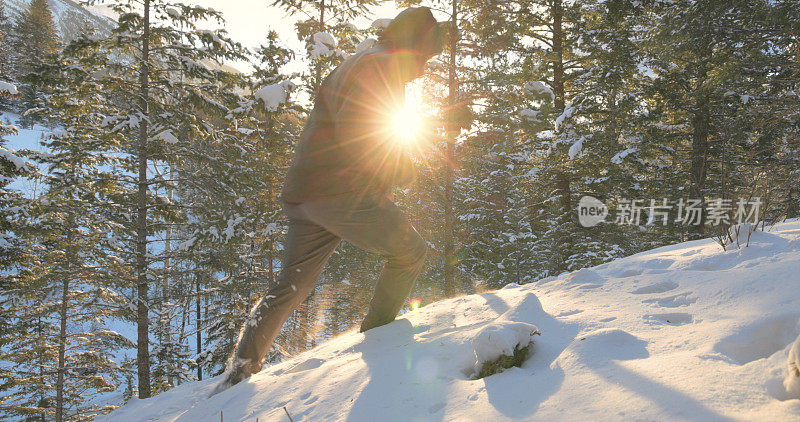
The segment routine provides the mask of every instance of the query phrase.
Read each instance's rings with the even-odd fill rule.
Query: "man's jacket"
[[[282,191],[282,200],[289,202],[301,202],[317,199],[331,199],[348,195],[362,196],[387,193],[394,186],[405,186],[414,180],[414,169],[408,154],[399,143],[394,140],[390,125],[391,117],[404,103],[404,82],[400,76],[399,58],[378,45],[372,48],[349,57],[324,80],[315,99],[314,107],[304,127]]]

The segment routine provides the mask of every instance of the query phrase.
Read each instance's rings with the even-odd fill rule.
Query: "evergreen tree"
[[[21,88],[22,96],[21,106],[23,111],[34,107],[40,99],[38,98],[41,93],[38,87],[44,83],[34,71],[51,57],[58,53],[61,47],[60,39],[51,10],[46,0],[32,0],[28,6],[17,18],[14,29],[15,34],[13,48],[15,59],[12,63],[12,72],[21,81],[25,83]],[[22,123],[27,125],[31,123],[28,119],[23,119]]]
[[[11,149],[6,148],[6,136],[17,134],[17,128],[0,121],[0,269],[10,264],[19,250],[17,246],[17,239],[14,234],[17,218],[21,210],[22,199],[20,193],[15,190],[10,189],[8,185],[16,178],[27,173],[29,169],[24,159]],[[16,87],[9,83],[0,80],[0,98],[6,98],[17,94]]]
[[[248,82],[253,96],[240,99],[231,116],[235,123],[225,135],[225,140],[211,150],[209,164],[195,169],[196,179],[210,181],[193,185],[184,197],[198,204],[196,220],[214,224],[215,231],[192,242],[194,251],[203,251],[200,256],[215,256],[216,268],[224,272],[225,278],[206,277],[208,290],[213,289],[215,300],[207,307],[208,347],[203,353],[203,360],[212,374],[220,373],[235,344],[239,330],[250,310],[276,282],[280,258],[280,247],[285,226],[279,193],[295,142],[300,132],[300,108],[290,99],[295,87],[281,72],[282,67],[293,57],[293,53],[278,43],[277,34],[271,32],[266,43],[256,50],[254,58],[257,67]],[[280,339],[276,344],[276,350],[291,348]],[[198,225],[192,225],[192,233],[199,234],[204,229]],[[295,331],[296,338],[304,338],[302,333]],[[283,98],[279,104],[273,101]]]
[[[240,46],[228,39],[223,31],[210,31],[199,28],[195,23],[205,20],[223,21],[219,12],[191,5],[175,4],[160,0],[146,0],[142,5],[134,1],[112,1],[107,4],[120,16],[119,25],[103,44],[111,57],[127,57],[131,59],[112,62],[105,78],[106,92],[113,93],[118,101],[118,111],[105,120],[105,128],[124,137],[123,150],[127,156],[121,162],[126,175],[127,194],[121,205],[135,210],[128,226],[132,235],[132,247],[126,256],[135,276],[136,302],[138,395],[143,398],[169,387],[174,380],[174,370],[160,370],[155,380],[151,375],[151,316],[157,316],[156,324],[168,324],[176,314],[167,309],[184,301],[171,301],[165,269],[177,268],[171,253],[164,252],[166,228],[181,221],[180,207],[169,198],[169,193],[174,187],[173,171],[184,162],[203,159],[203,146],[214,142],[220,129],[220,117],[230,114],[227,104],[233,104],[231,74],[212,65],[217,62],[242,58]],[[185,363],[172,361],[181,351],[170,349],[171,345],[176,345],[173,329],[161,327],[159,336],[167,341],[155,349],[161,354],[154,359],[159,363],[181,368]],[[151,295],[151,287],[162,287],[155,297]],[[160,307],[156,315],[151,314],[150,307]],[[132,86],[136,86],[134,96],[130,95]]]
[[[21,262],[10,303],[18,308],[15,317],[22,327],[36,325],[36,341],[21,340],[10,348],[5,358],[24,368],[31,354],[42,353],[43,361],[36,361],[42,375],[31,379],[21,370],[13,382],[22,389],[37,393],[30,400],[43,396],[38,407],[42,414],[52,414],[56,421],[88,418],[112,410],[115,406],[98,406],[93,400],[96,396],[117,390],[124,371],[113,356],[116,350],[132,346],[129,340],[105,327],[107,321],[124,317],[130,303],[122,293],[126,285],[125,267],[117,255],[122,248],[115,234],[121,223],[120,213],[116,211],[114,196],[119,191],[114,153],[120,150],[120,138],[97,129],[113,109],[107,97],[98,94],[103,88],[93,73],[108,58],[79,42],[67,50],[64,60],[54,61],[33,70],[45,84],[46,101],[37,108],[47,120],[58,124],[62,129],[55,131],[45,142],[48,154],[30,153],[31,157],[48,169],[42,176],[47,190],[28,207],[31,222],[25,233],[28,249]],[[20,309],[19,304],[33,303],[28,309]]]
[[[5,78],[8,78],[11,67],[12,56],[11,33],[13,27],[12,22],[6,13],[5,4],[5,0],[0,0],[0,75]]]
[[[311,63],[311,72],[304,76],[305,87],[313,99],[324,78],[348,53],[352,52],[358,42],[358,37],[362,33],[351,23],[355,18],[364,14],[368,11],[370,6],[378,4],[378,0],[333,0],[323,1],[293,0],[274,0],[273,5],[281,7],[292,16],[303,16],[307,18],[297,21],[296,26],[297,39],[306,41],[307,53]]]
[[[785,6],[754,0],[744,0],[729,4],[682,2],[678,4],[655,2],[646,11],[645,22],[652,30],[641,48],[645,57],[658,76],[646,91],[647,100],[650,104],[648,115],[652,129],[647,133],[668,140],[673,159],[682,174],[678,188],[708,208],[710,199],[734,200],[754,196],[787,197],[787,188],[779,194],[773,190],[790,174],[779,170],[791,168],[792,164],[782,161],[789,167],[775,166],[782,155],[779,151],[786,147],[787,126],[775,124],[772,104],[791,88],[774,76],[787,45],[772,37],[775,21],[769,18],[771,8]],[[693,237],[726,232],[728,224],[707,223],[705,211],[699,224],[688,227]],[[779,178],[763,178],[763,170],[771,168],[769,172]],[[774,43],[777,48],[769,49],[764,46]]]

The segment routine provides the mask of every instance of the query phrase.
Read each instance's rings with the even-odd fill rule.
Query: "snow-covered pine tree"
[[[649,29],[640,49],[648,65],[657,76],[645,91],[646,101],[650,103],[648,137],[654,137],[671,149],[672,167],[682,174],[680,186],[684,197],[700,199],[707,208],[709,198],[733,201],[751,196],[757,184],[776,184],[759,177],[767,167],[773,175],[776,154],[781,148],[784,138],[767,104],[773,104],[781,89],[774,72],[782,66],[773,61],[782,55],[779,38],[775,38],[775,21],[769,17],[774,5],[758,1],[743,0],[724,4],[685,2],[654,2],[646,8],[642,25]],[[694,237],[726,231],[728,223],[713,221],[707,224],[705,211],[700,225],[688,227],[690,236]],[[758,189],[761,193],[753,196],[764,196],[766,190]],[[732,217],[735,204],[727,214]],[[764,48],[773,44],[777,48]]]
[[[359,41],[358,37],[362,33],[351,23],[354,19],[367,13],[370,7],[378,4],[378,0],[275,0],[273,4],[282,8],[291,16],[301,16],[306,17],[295,24],[298,39],[306,41],[307,57],[310,61],[310,72],[303,77],[304,87],[313,99],[325,76],[348,54],[354,50]]]
[[[290,98],[295,85],[281,74],[281,69],[292,56],[292,52],[278,43],[276,35],[271,33],[266,44],[257,49],[254,59],[256,70],[247,80],[247,94],[238,99],[227,119],[232,123],[213,143],[206,145],[205,160],[180,168],[184,178],[191,181],[180,188],[180,196],[190,207],[190,223],[186,228],[188,236],[184,244],[193,256],[193,267],[201,280],[206,300],[205,311],[200,327],[206,334],[203,351],[199,353],[197,364],[214,376],[222,371],[252,306],[263,296],[276,279],[284,223],[278,196],[294,143],[300,131],[299,109]]]
[[[574,109],[562,125],[578,140],[568,150],[572,177],[571,188],[575,200],[584,195],[598,198],[611,205],[615,198],[661,198],[666,194],[670,181],[661,169],[666,166],[663,151],[659,145],[644,144],[640,129],[642,116],[645,112],[637,92],[651,80],[637,53],[634,40],[640,35],[634,32],[642,8],[623,2],[600,2],[584,1],[579,8],[571,11],[580,15],[573,18],[573,51],[574,63],[580,66],[579,71],[572,74],[572,83],[575,88],[573,99]],[[605,223],[594,227],[578,227],[574,232],[577,241],[566,260],[568,271],[594,265],[638,251],[638,241],[647,235],[634,226],[614,223],[615,214],[609,214]],[[669,228],[675,227],[670,221],[667,230],[659,224],[653,231],[660,237],[660,243],[649,245],[654,247],[668,241]],[[573,204],[572,214],[577,210]],[[652,189],[657,184],[660,190]]]
[[[142,399],[152,395],[150,336],[151,331],[150,308],[164,304],[171,306],[176,303],[157,295],[155,303],[150,293],[150,286],[164,286],[163,271],[167,256],[163,236],[168,226],[176,222],[181,208],[169,199],[171,169],[184,160],[202,159],[202,151],[193,147],[200,141],[212,143],[218,130],[216,123],[229,112],[225,99],[230,96],[230,74],[215,63],[242,58],[239,45],[233,42],[220,30],[212,31],[199,28],[196,23],[208,20],[222,22],[221,13],[205,8],[159,0],[131,1],[122,0],[103,2],[119,15],[118,26],[103,43],[109,54],[119,59],[112,61],[105,77],[106,90],[116,93],[119,100],[117,113],[106,119],[106,128],[125,137],[124,151],[127,155],[123,162],[130,195],[125,200],[134,213],[130,228],[134,234],[134,246],[127,257],[136,277],[136,301],[138,393]],[[158,390],[171,383],[172,371],[161,371],[156,381]],[[172,319],[177,313],[159,312],[158,323],[167,323],[164,318]],[[157,350],[172,356],[178,355],[177,351],[158,346]],[[171,334],[164,346],[177,344]]]
[[[520,42],[516,3],[490,4],[466,1],[461,3],[465,10],[466,19],[462,19],[461,37],[464,44],[462,52],[470,66],[462,65],[459,69],[463,76],[462,89],[470,94],[476,104],[472,130],[464,135],[460,149],[457,188],[457,226],[462,249],[458,267],[469,275],[481,289],[501,287],[509,283],[522,283],[535,279],[538,272],[533,245],[534,236],[526,204],[529,166],[517,129],[519,104],[523,102],[524,90],[519,88],[525,83],[520,78],[520,64],[512,49]]]
[[[28,170],[26,162],[14,151],[6,147],[6,136],[17,134],[17,128],[0,120],[0,268],[4,268],[12,263],[14,257],[19,251],[16,244],[17,239],[14,233],[18,225],[15,215],[19,214],[23,199],[18,191],[12,189],[8,186],[15,178],[26,174]],[[17,95],[17,89],[13,84],[0,80],[0,98],[6,98]]]
[[[61,40],[49,5],[47,0],[32,0],[28,6],[16,19],[12,46],[14,59],[11,63],[12,67],[10,73],[20,81],[25,83],[19,88],[22,95],[20,106],[20,111],[24,111],[35,106],[39,93],[38,86],[43,83],[32,70],[60,51],[61,47]],[[32,123],[26,118],[22,118],[21,123],[26,125]]]
[[[5,4],[5,0],[0,0],[0,78],[3,78],[7,83],[14,82],[10,75],[12,68],[13,57],[12,37],[13,23],[6,13]],[[7,94],[0,94],[0,109],[8,109],[10,101]]]
[[[119,177],[114,172],[120,141],[119,136],[98,130],[103,120],[114,110],[110,98],[98,94],[103,88],[94,71],[108,58],[87,47],[85,43],[77,42],[65,51],[63,59],[43,64],[32,70],[45,84],[39,86],[47,94],[36,109],[41,117],[59,127],[43,142],[48,153],[29,153],[30,157],[47,169],[42,176],[47,190],[27,207],[31,222],[25,233],[28,248],[18,271],[15,304],[33,300],[35,312],[21,311],[20,318],[35,317],[38,324],[49,328],[41,330],[40,343],[12,347],[8,359],[25,366],[26,350],[43,343],[52,348],[41,368],[50,389],[49,406],[41,409],[57,421],[83,419],[112,410],[114,406],[96,404],[95,397],[117,390],[125,372],[114,358],[115,351],[134,345],[128,339],[107,327],[111,322],[120,320],[130,308],[123,291],[129,286],[125,263],[116,255],[121,248],[117,233],[121,223],[114,196],[119,194]]]
[[[521,44],[521,58],[527,63],[520,69],[526,74],[527,84],[523,86],[529,93],[531,112],[525,112],[527,124],[522,127],[527,134],[528,154],[534,162],[536,173],[531,191],[539,194],[531,198],[530,205],[535,211],[545,233],[540,238],[540,250],[548,255],[548,274],[557,274],[569,268],[569,258],[579,248],[580,236],[574,215],[575,195],[575,167],[579,164],[574,160],[579,156],[585,138],[573,128],[574,118],[581,108],[583,90],[574,85],[574,80],[582,71],[584,59],[576,49],[577,39],[577,21],[580,16],[581,3],[556,0],[521,4],[519,17],[522,36],[533,41]]]

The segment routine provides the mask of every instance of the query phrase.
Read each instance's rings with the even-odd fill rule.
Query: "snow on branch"
[[[530,81],[523,84],[523,89],[526,93],[531,94],[538,96],[549,96],[551,101],[554,101],[555,97],[553,90],[543,81]]]
[[[337,48],[337,43],[334,37],[329,32],[317,32],[312,36],[311,49],[310,54],[312,58],[316,59],[336,55],[342,56],[346,55],[343,51]]]
[[[296,85],[290,81],[286,80],[275,84],[265,86],[259,89],[254,92],[254,97],[264,103],[265,108],[269,111],[276,111],[280,105],[286,102],[290,93],[296,88]]]
[[[0,95],[4,95],[15,96],[19,94],[18,90],[17,89],[13,84],[1,81],[0,82]]]

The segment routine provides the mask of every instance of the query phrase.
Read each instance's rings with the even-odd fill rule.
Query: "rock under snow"
[[[539,332],[537,326],[522,322],[511,322],[503,321],[487,325],[479,331],[472,341],[476,362],[475,367],[477,371],[483,363],[497,360],[500,356],[511,356],[516,348],[523,348],[529,345],[533,340],[534,336]]]

